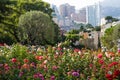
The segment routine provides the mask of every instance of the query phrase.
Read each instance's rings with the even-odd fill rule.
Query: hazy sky
[[[120,9],[120,0],[105,0],[102,2],[102,6],[106,6],[115,7],[119,7]]]
[[[57,7],[62,4],[66,3],[70,3],[68,4],[75,6],[77,10],[78,9],[79,9],[88,5],[91,5],[99,1],[105,1],[103,0],[44,0],[42,1],[48,2],[48,3],[57,5]]]

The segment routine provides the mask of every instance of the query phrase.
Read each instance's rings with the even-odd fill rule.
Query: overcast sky
[[[104,0],[102,3],[103,6],[107,6],[116,7],[120,7],[120,0]]]
[[[42,1],[48,2],[48,3],[57,5],[57,7],[62,4],[66,3],[70,3],[68,4],[75,6],[77,10],[78,9],[79,9],[88,5],[91,5],[99,1],[104,1],[102,0],[44,0]]]
[[[79,9],[88,5],[91,5],[99,1],[101,2],[102,6],[109,6],[116,7],[120,7],[120,0],[44,0],[42,1],[48,2],[48,3],[57,5],[58,8],[59,6],[60,5],[65,3],[69,3],[71,5],[75,6],[77,10],[78,9]]]

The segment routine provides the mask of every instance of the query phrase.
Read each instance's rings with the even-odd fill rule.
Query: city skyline
[[[75,6],[75,7],[77,10],[83,8],[87,6],[92,5],[100,1],[101,2],[105,0],[70,0],[72,1],[66,0],[42,0],[51,4],[57,5],[56,6],[58,7],[63,4],[67,3],[73,6]]]

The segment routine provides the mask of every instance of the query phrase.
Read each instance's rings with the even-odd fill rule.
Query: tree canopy
[[[5,31],[7,35],[11,36],[11,38],[15,40],[12,41],[16,41],[18,42],[20,41],[18,37],[18,27],[19,17],[29,11],[33,11],[33,10],[37,11],[41,11],[49,15],[51,20],[51,17],[52,19],[51,14],[53,10],[50,8],[50,4],[47,3],[41,0],[0,0],[0,34],[2,35],[0,38],[3,42],[7,43],[6,41],[2,40],[3,38],[2,36],[5,36]]]
[[[107,16],[106,15],[105,20],[107,20],[107,23],[115,22],[119,20],[120,19],[114,18],[111,16]]]
[[[20,38],[21,42],[26,43],[33,45],[42,45],[49,44],[53,44],[55,40],[55,34],[56,36],[55,32],[55,28],[56,29],[53,23],[48,15],[42,12],[38,11],[32,11],[28,12],[21,16],[19,20],[19,26]]]

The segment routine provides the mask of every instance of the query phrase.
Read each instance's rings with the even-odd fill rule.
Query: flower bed
[[[45,49],[39,48],[36,50],[32,49],[29,49],[25,46],[19,45],[17,44],[10,47],[7,46],[3,47],[0,48],[0,80],[120,80],[120,54],[119,56],[120,53],[107,52],[103,53],[99,51],[98,52],[86,50],[85,49],[81,50],[77,49],[69,49],[57,47],[49,47]]]

